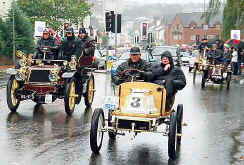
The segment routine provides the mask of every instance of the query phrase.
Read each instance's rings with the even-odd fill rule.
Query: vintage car
[[[205,88],[206,83],[211,82],[215,84],[222,84],[226,83],[226,85],[227,91],[230,87],[231,78],[232,74],[231,67],[230,65],[220,64],[211,64],[208,62],[203,65],[202,73],[202,77],[201,84],[202,89]]]
[[[195,58],[193,69],[193,84],[195,84],[196,78],[197,73],[201,73],[202,69],[203,69],[203,65],[206,65],[207,62],[206,51],[205,49],[203,54],[198,53],[198,54]]]
[[[95,109],[92,117],[90,135],[90,146],[93,153],[98,154],[101,148],[103,139],[104,132],[108,132],[108,134],[111,139],[115,139],[117,135],[128,135],[125,133],[131,133],[135,137],[138,133],[149,132],[156,133],[160,133],[164,136],[168,136],[168,154],[171,159],[176,159],[179,152],[179,148],[181,141],[182,128],[183,112],[183,104],[178,104],[177,109],[173,109],[174,100],[167,105],[166,98],[166,89],[162,86],[148,82],[138,81],[137,76],[132,76],[137,74],[133,73],[132,74],[130,81],[118,85],[116,95],[114,96],[106,96],[103,107]],[[129,69],[124,72],[130,72],[131,69]],[[107,120],[105,120],[105,113],[107,116]],[[163,124],[164,127],[158,127]],[[135,72],[135,69],[132,70]]]
[[[16,56],[20,58],[18,63],[15,68],[11,68],[7,70],[7,74],[11,74],[7,84],[7,102],[8,106],[11,111],[16,111],[21,101],[26,100],[31,100],[39,104],[44,104],[53,103],[57,99],[64,99],[65,110],[66,114],[70,116],[74,112],[75,104],[79,104],[83,94],[86,106],[90,106],[92,104],[94,95],[94,76],[91,68],[84,67],[80,67],[80,63],[81,59],[77,60],[76,56],[72,56],[70,61],[50,59],[46,59],[46,52],[49,52],[48,47],[44,47],[42,51],[44,52],[44,56],[40,59],[33,59],[31,55],[27,55],[18,50]]]

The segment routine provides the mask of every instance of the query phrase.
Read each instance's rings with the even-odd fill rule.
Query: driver
[[[124,80],[122,77],[121,73],[127,69],[136,69],[147,72],[150,71],[151,71],[151,64],[142,59],[141,60],[141,55],[140,48],[138,47],[132,47],[130,50],[130,58],[126,61],[121,64],[120,64],[116,70],[115,74],[113,78],[113,83],[117,85],[118,85],[126,81],[126,77]]]
[[[221,64],[223,61],[223,51],[219,49],[217,49],[217,45],[215,43],[214,45],[213,43],[212,48],[208,53],[207,58],[210,62],[211,63],[217,64]]]
[[[186,85],[186,81],[185,76],[182,70],[178,67],[174,67],[174,64],[171,53],[168,51],[166,51],[161,54],[161,63],[156,65],[153,67],[152,68],[152,72],[147,72],[146,75],[148,80],[153,83],[160,85],[165,86],[167,93],[166,98],[167,96],[166,103],[166,110],[170,110],[170,107],[173,105],[174,101],[174,97],[178,90],[182,90]]]
[[[43,35],[40,39],[39,41],[38,39],[36,51],[34,53],[34,57],[32,58],[37,59],[44,57],[43,56],[43,52],[41,50],[42,47],[47,47],[51,48],[52,53],[51,54],[55,53],[57,54],[58,44],[57,40],[51,36],[50,31],[48,28],[45,28],[43,31]],[[53,59],[54,57],[55,56],[50,56],[50,53],[49,55],[48,53],[49,57],[48,55],[47,59],[48,57]]]

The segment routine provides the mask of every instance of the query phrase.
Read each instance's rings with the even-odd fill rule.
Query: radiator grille
[[[29,81],[30,82],[50,82],[49,77],[49,70],[32,70],[30,74]]]

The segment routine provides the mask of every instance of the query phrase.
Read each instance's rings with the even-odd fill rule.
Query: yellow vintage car
[[[124,133],[128,132],[130,133],[135,137],[138,133],[149,132],[156,133],[160,133],[164,136],[168,136],[168,154],[171,159],[177,158],[179,146],[181,142],[182,127],[183,111],[183,104],[178,104],[177,109],[173,109],[173,103],[167,106],[166,89],[162,86],[152,83],[148,82],[138,81],[134,76],[127,82],[121,84],[117,86],[117,91],[115,96],[109,96],[105,97],[103,108],[95,108],[92,118],[90,134],[90,146],[93,153],[98,154],[100,149],[102,145],[103,137],[104,132],[108,132],[108,134],[111,139],[115,139],[117,135],[127,135]],[[162,125],[163,123],[165,127],[161,130],[159,129],[159,125]],[[105,120],[105,113],[107,116],[107,120]]]

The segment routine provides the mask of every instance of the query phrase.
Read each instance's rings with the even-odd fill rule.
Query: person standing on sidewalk
[[[238,55],[237,48],[233,47],[232,50],[233,50],[232,55],[231,64],[232,62],[232,69],[233,75],[237,75],[238,73]]]

